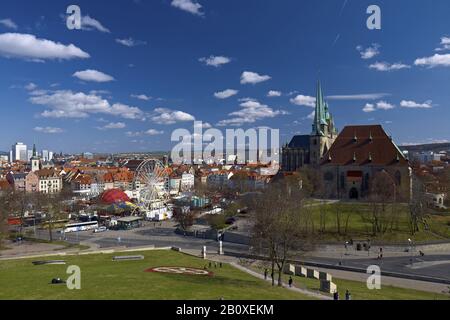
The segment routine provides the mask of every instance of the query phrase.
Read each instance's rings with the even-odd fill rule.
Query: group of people
[[[348,291],[350,290],[346,290],[345,296],[345,300],[347,301],[352,300],[352,296],[350,292]],[[335,291],[333,295],[333,300],[337,301],[340,300],[339,292],[337,291]]]

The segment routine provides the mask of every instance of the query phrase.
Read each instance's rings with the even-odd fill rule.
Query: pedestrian
[[[346,301],[348,301],[352,300],[352,297],[350,292],[348,291],[350,290],[346,290],[346,294],[345,295]]]
[[[264,271],[264,279],[267,280],[268,272],[268,271],[266,268]]]
[[[271,275],[271,279],[274,279],[274,272],[272,270]]]
[[[220,266],[221,269],[222,267],[222,263],[221,261],[219,266]]]
[[[209,268],[213,267],[212,266],[212,264],[213,263],[209,262]]]
[[[288,283],[289,283],[289,287],[291,288],[293,283],[293,280],[291,276],[290,277]]]
[[[333,295],[333,299],[336,301],[340,300],[339,299],[339,294],[337,290],[336,290]]]
[[[214,267],[217,268],[217,262],[214,262]]]

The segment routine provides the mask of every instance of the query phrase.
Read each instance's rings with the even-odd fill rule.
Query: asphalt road
[[[89,242],[96,244],[101,248],[110,248],[120,246],[133,247],[148,246],[163,247],[172,246],[187,250],[202,250],[203,246],[207,246],[207,252],[212,252],[216,253],[218,250],[218,242],[214,240],[189,237],[185,237],[174,233],[174,228],[164,226],[160,227],[150,226],[144,228],[127,231],[109,231],[95,234],[91,231],[65,234],[66,240],[72,243]],[[411,256],[391,257],[380,260],[373,258],[349,259],[326,258],[322,257],[308,257],[306,261],[325,264],[332,266],[339,266],[340,261],[343,267],[351,267],[366,270],[369,265],[377,265],[381,267],[382,272],[390,272],[411,275],[416,275],[444,279],[450,281],[450,254],[444,255],[427,255],[423,257],[416,255],[412,258],[413,265],[411,267]],[[249,253],[248,246],[224,242],[223,247],[225,252]],[[37,237],[43,239],[49,239],[48,231],[42,230],[37,230]],[[54,232],[53,240],[58,240],[63,238],[62,234]]]

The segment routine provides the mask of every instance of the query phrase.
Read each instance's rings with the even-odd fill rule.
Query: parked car
[[[232,217],[231,217],[227,219],[225,223],[228,225],[231,225],[235,223],[236,221],[236,219]]]
[[[102,226],[94,230],[94,233],[98,233],[105,232],[108,230],[105,226]]]

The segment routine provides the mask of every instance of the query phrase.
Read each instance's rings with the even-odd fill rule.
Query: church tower
[[[312,132],[310,138],[310,165],[319,165],[323,156],[327,153],[337,136],[337,130],[335,127],[333,118],[329,111],[328,105],[325,101],[323,95],[321,85],[319,80],[317,90],[314,121],[312,127]]]
[[[34,144],[33,146],[33,155],[31,159],[31,170],[32,172],[36,172],[36,171],[40,170],[40,160],[37,154],[36,148]]]

